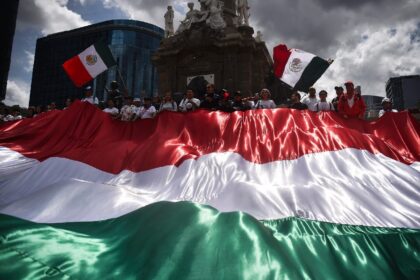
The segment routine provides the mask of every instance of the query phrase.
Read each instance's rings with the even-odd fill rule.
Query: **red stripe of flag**
[[[213,113],[198,111],[193,114],[164,113],[154,119],[128,123],[117,122],[89,103],[77,101],[66,110],[49,112],[38,117],[4,125],[0,129],[0,147],[6,147],[28,157],[42,161],[52,157],[66,158],[87,164],[105,172],[117,174],[125,170],[139,172],[170,165],[178,166],[188,159],[196,159],[207,154],[231,152],[239,154],[246,160],[253,163],[260,164],[283,160],[292,160],[310,154],[342,150],[350,148],[368,151],[373,154],[380,154],[409,165],[420,160],[420,151],[419,142],[420,126],[409,113],[389,114],[375,122],[366,122],[356,119],[345,120],[333,112],[326,112],[320,115],[313,112],[283,109],[237,112],[230,114],[221,112]]]
[[[289,59],[291,52],[287,47],[286,45],[280,44],[273,49],[274,70],[274,73],[277,78],[281,78],[285,69],[286,64]]]
[[[87,83],[92,80],[92,78],[80,60],[79,56],[74,56],[74,57],[68,60],[62,65],[65,71],[74,84],[78,87],[81,87]]]

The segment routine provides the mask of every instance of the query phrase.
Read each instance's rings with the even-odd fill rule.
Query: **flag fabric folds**
[[[76,87],[80,87],[84,85],[109,68],[117,64],[116,63],[109,48],[104,43],[100,42],[89,47],[79,54],[66,61],[63,65],[65,71]]]
[[[331,63],[313,54],[297,49],[288,49],[286,45],[281,44],[275,47],[273,51],[274,69],[275,76],[294,89],[299,91],[308,92],[309,88],[320,78],[330,65]]]
[[[199,111],[186,114],[165,112],[153,119],[127,123],[116,121],[90,104],[77,102],[64,111],[52,111],[36,117],[0,126],[0,279],[41,279],[46,277],[86,279],[118,278],[123,279],[418,279],[420,275],[420,154],[419,139],[420,125],[406,112],[388,114],[376,121],[344,120],[332,112],[317,113],[287,109],[261,110],[231,113]]]

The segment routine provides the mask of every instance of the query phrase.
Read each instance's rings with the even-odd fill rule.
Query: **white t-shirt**
[[[200,100],[195,98],[189,99],[184,98],[181,102],[180,101],[179,107],[181,111],[185,112],[193,108],[187,108],[188,103],[191,102],[195,104],[198,109],[200,105]]]
[[[157,112],[154,106],[153,105],[148,108],[143,107],[145,106],[140,107],[140,108],[137,115],[138,115],[139,118],[143,119],[147,119],[154,118]]]
[[[317,112],[316,105],[319,101],[319,99],[315,97],[313,98],[309,97],[309,93],[308,95],[304,96],[301,100],[302,103],[307,105],[309,110]]]
[[[354,105],[354,96],[353,94],[352,98],[348,98],[347,101],[350,108],[352,108]]]
[[[80,101],[84,102],[88,102],[95,105],[99,104],[99,101],[97,97],[95,97],[91,96],[91,97],[84,98]]]
[[[136,106],[132,105],[124,105],[121,110],[121,120],[124,121],[129,121],[133,120],[133,116],[136,114],[137,108]]]
[[[177,111],[178,109],[178,107],[175,101],[171,101],[173,102],[168,102],[162,103],[159,110],[160,112],[165,111]]]
[[[386,111],[382,109],[382,110],[379,111],[379,116],[377,117],[382,117],[387,111]],[[399,112],[395,109],[391,109],[393,110],[388,111],[389,112]]]
[[[260,100],[256,103],[255,108],[258,109],[272,109],[276,108],[276,105],[273,100],[269,99],[271,100]]]
[[[334,105],[333,107],[332,103],[328,102],[322,102],[320,101],[316,104],[315,108],[316,106],[316,110],[317,112],[324,111],[334,111]]]
[[[116,108],[114,107],[112,108],[105,108],[103,111],[106,113],[113,115],[117,115],[119,112],[120,111]]]
[[[248,102],[247,100],[247,105],[252,109],[256,108],[255,107],[255,102],[251,100],[249,100]]]
[[[10,114],[5,116],[4,117],[3,119],[5,122],[17,120],[21,120],[22,118],[22,116],[18,115],[19,116],[14,116]]]

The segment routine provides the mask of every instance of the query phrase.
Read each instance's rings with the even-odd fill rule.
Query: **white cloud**
[[[33,28],[41,31],[43,35],[59,32],[85,26],[90,24],[90,22],[85,20],[77,13],[67,8],[68,0],[33,0],[22,2],[20,5],[17,24],[17,28],[23,30],[21,29]]]
[[[168,4],[174,6],[174,17],[175,15],[174,23],[175,29],[179,24],[179,22],[185,18],[185,14],[187,10],[187,3],[192,1],[182,0],[173,0],[171,1],[167,0],[163,1],[145,0],[134,1],[128,0],[102,0],[104,7],[110,9],[117,8],[127,15],[130,19],[144,21],[164,28],[164,15],[167,9]],[[195,3],[195,8],[199,9],[198,3]]]
[[[22,107],[27,107],[29,103],[30,87],[26,82],[20,81],[8,80],[6,93],[6,97],[4,101],[5,104],[9,106],[18,105]]]
[[[33,69],[34,59],[34,53],[33,53],[29,51],[25,50],[26,59],[25,63],[24,70],[29,73],[32,73]]]
[[[92,4],[98,0],[78,0],[82,6],[83,6],[87,5]]]
[[[390,29],[385,27],[374,30],[364,29],[365,33],[369,35],[367,39],[361,40],[354,44],[346,44],[345,40],[336,53],[335,61],[325,75],[315,85],[326,89],[333,93],[334,85],[341,84],[346,80],[352,80],[357,84],[362,85],[362,94],[385,96],[385,83],[390,77],[416,74],[416,68],[420,63],[420,42],[410,42],[410,36],[417,28],[417,21],[412,21],[399,24],[394,35],[389,31]],[[349,36],[353,38],[361,37],[362,30],[354,30]]]

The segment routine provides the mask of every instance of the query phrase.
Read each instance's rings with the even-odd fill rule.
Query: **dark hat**
[[[335,90],[344,90],[342,86],[337,86],[336,85]]]
[[[343,84],[345,85],[349,85],[350,84],[354,85],[354,83],[350,80],[347,81]]]
[[[92,91],[92,87],[91,86],[87,86],[87,88],[86,86],[84,90],[87,91]]]

